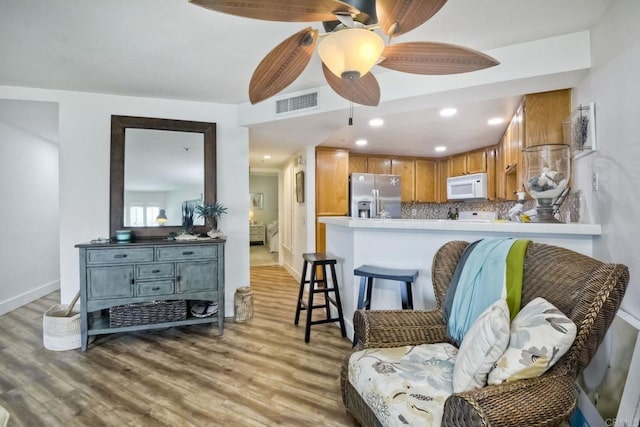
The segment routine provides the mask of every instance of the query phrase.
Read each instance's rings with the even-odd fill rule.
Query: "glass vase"
[[[557,198],[567,189],[570,177],[571,151],[569,145],[561,144],[547,144],[523,149],[524,157],[524,163],[523,178],[526,191],[537,201],[536,216],[530,221],[544,223],[560,223],[553,215],[553,205]]]

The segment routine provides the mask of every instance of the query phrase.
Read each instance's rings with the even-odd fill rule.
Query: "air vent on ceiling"
[[[318,105],[318,92],[312,92],[312,93],[284,99],[276,101],[276,114],[280,114],[309,109],[316,108]]]

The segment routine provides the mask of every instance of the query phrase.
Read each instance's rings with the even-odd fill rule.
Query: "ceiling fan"
[[[380,86],[370,69],[375,65],[398,71],[416,74],[435,75],[454,74],[480,70],[500,64],[494,58],[472,49],[450,44],[434,42],[407,42],[391,44],[392,38],[408,32],[424,23],[433,16],[443,7],[447,0],[247,0],[188,0],[193,4],[215,11],[239,16],[271,21],[304,22],[322,21],[325,32],[321,34],[315,29],[308,27],[290,36],[269,52],[256,68],[250,81],[249,94],[250,102],[254,104],[271,97],[287,87],[304,71],[310,60],[317,44],[324,75],[328,83],[337,94],[355,103],[373,106],[378,105],[380,97]],[[376,29],[388,38],[386,46]]]

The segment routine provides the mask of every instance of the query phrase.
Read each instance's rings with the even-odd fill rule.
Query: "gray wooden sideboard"
[[[219,239],[189,241],[146,240],[128,243],[78,244],[79,251],[82,351],[86,351],[89,336],[121,332],[217,322],[219,333],[223,334],[224,318],[224,239]],[[186,319],[138,325],[110,327],[108,309],[132,304],[173,300],[186,300]],[[208,317],[195,317],[190,314],[189,306],[199,301],[212,301],[218,303],[218,312]]]

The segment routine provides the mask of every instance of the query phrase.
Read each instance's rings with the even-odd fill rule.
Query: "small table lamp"
[[[253,224],[254,211],[251,208],[249,211],[249,223],[252,224]]]
[[[165,209],[160,209],[159,215],[157,216],[156,221],[158,224],[162,226],[163,225],[167,222],[167,217],[165,211]]]

